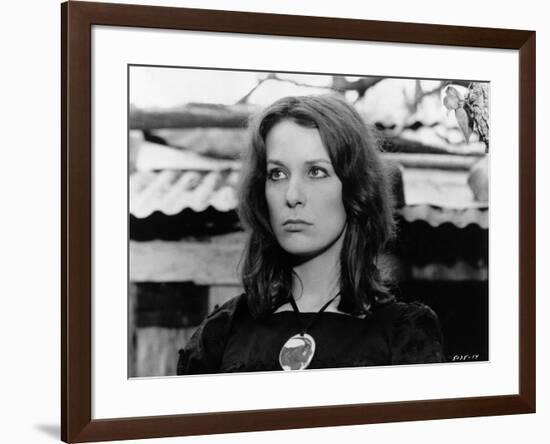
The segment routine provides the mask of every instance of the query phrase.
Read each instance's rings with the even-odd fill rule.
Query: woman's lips
[[[301,231],[305,229],[312,224],[306,221],[299,219],[288,219],[284,221],[282,225],[284,230],[288,232],[297,232]]]

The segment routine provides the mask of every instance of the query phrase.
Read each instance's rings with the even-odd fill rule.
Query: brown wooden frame
[[[72,1],[61,5],[61,71],[62,75],[61,108],[61,191],[62,207],[61,248],[62,252],[61,273],[62,300],[61,309],[61,438],[67,442],[79,442],[315,427],[535,412],[535,79],[535,32],[529,31],[448,26],[206,10],[96,3]],[[520,255],[519,280],[520,284],[519,337],[519,394],[485,397],[278,409],[92,420],[91,415],[91,239],[91,55],[91,25],[104,25],[308,37],[513,49],[519,50],[519,172],[520,182],[519,223]]]

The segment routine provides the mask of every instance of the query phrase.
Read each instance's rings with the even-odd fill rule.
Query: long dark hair
[[[379,263],[379,258],[394,233],[393,200],[390,181],[379,154],[376,140],[356,110],[338,94],[315,96],[286,97],[275,102],[249,121],[250,142],[241,182],[239,212],[241,220],[250,230],[242,268],[242,278],[250,311],[255,318],[268,315],[285,302],[292,285],[292,269],[289,254],[280,247],[271,228],[265,194],[266,170],[266,136],[276,123],[286,119],[291,120],[300,125],[318,130],[336,173],[342,183],[342,197],[347,219],[347,225],[340,260],[341,269],[339,310],[352,314],[366,313],[373,304],[386,302],[392,299],[385,270]]]

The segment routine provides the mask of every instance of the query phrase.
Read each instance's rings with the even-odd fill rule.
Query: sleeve
[[[219,372],[222,357],[226,342],[240,297],[237,297],[230,300],[212,312],[199,326],[187,343],[184,349],[180,349],[177,367],[177,375],[204,374],[210,374]]]
[[[443,340],[439,320],[435,312],[430,308],[424,304],[416,302],[409,304],[404,304],[405,307],[399,315],[394,325],[392,333],[392,364],[409,364],[436,363],[444,361]]]

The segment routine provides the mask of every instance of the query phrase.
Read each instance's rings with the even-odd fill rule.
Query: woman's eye
[[[269,180],[276,181],[284,179],[286,176],[284,172],[282,170],[278,169],[273,169],[268,171],[267,176]]]
[[[311,177],[316,178],[321,178],[328,177],[328,174],[326,170],[322,168],[318,167],[313,167],[310,169],[310,173]]]

